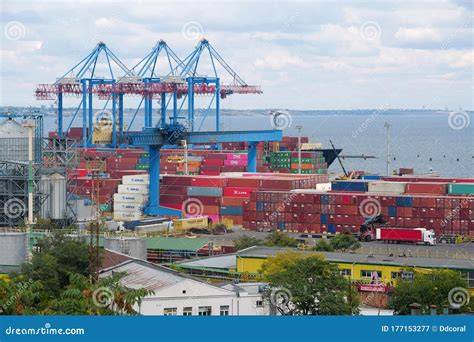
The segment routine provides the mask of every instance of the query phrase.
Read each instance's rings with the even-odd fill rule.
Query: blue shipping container
[[[320,217],[321,224],[327,224],[328,219],[328,215],[326,214],[321,214]]]
[[[188,187],[187,190],[187,195],[190,196],[207,196],[218,197],[222,196],[222,188],[208,187]]]
[[[243,214],[243,207],[237,206],[223,206],[221,207],[220,208],[220,213],[221,215],[236,216],[242,216]]]
[[[391,217],[395,217],[396,215],[396,207],[394,207],[390,206],[389,208],[388,206],[388,215]]]
[[[258,201],[256,203],[256,211],[260,212],[263,211],[264,211],[264,202]]]
[[[361,179],[366,180],[379,180],[383,177],[382,176],[374,175],[366,175],[361,177],[363,178]]]
[[[329,224],[328,227],[328,232],[334,234],[336,233],[336,226],[333,224]]]
[[[397,197],[396,200],[396,205],[399,207],[412,207],[413,203],[413,198],[411,197]]]
[[[364,192],[368,192],[368,183],[369,182],[357,180],[359,181],[333,181],[331,186],[331,190],[340,191]]]
[[[285,230],[285,222],[277,222],[277,228],[280,230]]]

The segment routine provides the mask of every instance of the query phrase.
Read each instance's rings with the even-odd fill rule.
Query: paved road
[[[447,257],[466,258],[464,257],[474,258],[474,243],[450,244],[439,244],[435,246],[430,246],[406,244],[390,244],[372,241],[373,242],[362,242],[362,248],[360,252],[366,253],[383,254],[387,254],[391,253],[395,255],[399,255],[405,253],[406,256],[409,253],[414,256],[425,257]],[[266,232],[262,232],[243,230],[236,227],[232,232],[222,235],[204,235],[207,237],[214,239],[219,243],[230,245],[232,241],[239,237],[244,236],[254,237],[259,239],[263,239],[270,233]],[[297,238],[300,234],[298,233],[288,233],[288,235]],[[316,238],[314,242],[319,241]]]

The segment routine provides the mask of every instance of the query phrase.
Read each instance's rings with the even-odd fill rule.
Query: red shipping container
[[[245,197],[249,198],[251,193],[255,191],[257,189],[253,188],[235,187],[227,187],[225,188],[224,189],[224,196],[230,196]]]
[[[202,164],[205,165],[212,165],[223,166],[224,164],[224,160],[220,159],[207,159],[207,158],[203,160]]]
[[[405,193],[410,194],[446,194],[446,190],[447,190],[446,184],[440,183],[408,183],[407,185],[406,183]]]
[[[220,171],[203,170],[201,171],[201,175],[213,176],[217,176],[220,175]]]
[[[160,195],[160,205],[161,203],[174,204],[178,204],[182,205],[182,204],[185,200],[186,202],[187,196],[183,195]]]
[[[221,177],[196,177],[191,179],[191,186],[198,187],[225,187],[226,185],[226,179]]]
[[[243,206],[244,201],[248,200],[247,199],[243,197],[223,197],[222,196],[221,201],[222,206]]]
[[[164,176],[163,179],[163,185],[182,185],[191,186],[191,183],[193,176]]]

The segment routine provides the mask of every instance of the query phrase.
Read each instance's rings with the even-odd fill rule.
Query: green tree
[[[454,288],[466,288],[466,280],[462,279],[460,273],[452,270],[435,270],[429,273],[414,272],[413,281],[407,281],[399,280],[398,284],[394,288],[391,305],[396,314],[403,315],[411,314],[409,304],[417,303],[421,305],[421,309],[424,314],[430,312],[430,305],[436,305],[440,314],[444,305],[449,305],[449,293]],[[468,304],[461,307],[461,311],[465,311],[469,310]],[[413,269],[407,269],[408,272],[413,272]]]
[[[60,231],[56,231],[48,235],[38,241],[37,245],[37,249],[33,254],[32,262],[29,264],[24,264],[22,268],[22,272],[26,278],[36,280],[42,274],[46,272],[51,274],[53,279],[57,279],[58,286],[51,289],[56,294],[69,283],[69,273],[78,273],[86,276],[89,275],[89,246],[84,242],[78,239],[69,237]]]
[[[267,246],[286,247],[297,247],[298,243],[299,242],[295,239],[287,235],[286,233],[275,230],[264,239],[263,244],[263,245]]]
[[[330,243],[331,247],[335,250],[338,251],[345,252],[348,250],[355,250],[361,247],[361,245],[359,241],[352,235],[344,234],[339,234],[330,239]]]
[[[131,289],[122,285],[120,281],[127,273],[118,273],[106,278],[102,278],[95,284],[91,284],[88,278],[82,275],[70,273],[69,285],[60,293],[59,298],[50,301],[49,308],[43,313],[54,315],[137,315],[138,313],[134,307],[139,304],[148,295],[152,294],[152,291],[143,288],[139,289]]]
[[[349,315],[358,314],[358,305],[357,292],[347,279],[341,276],[337,267],[325,260],[322,256],[315,254],[309,255],[282,253],[269,259],[263,266],[262,271],[270,287],[263,296],[283,315]]]
[[[38,281],[33,281],[30,279],[24,279],[24,277],[20,275],[11,275],[0,277],[0,315],[33,315],[38,313],[36,304],[40,302],[41,292],[44,286]]]
[[[318,241],[318,242],[313,248],[314,251],[325,251],[330,252],[334,251],[334,248],[330,245],[332,244],[328,243],[326,239],[322,239]]]
[[[244,236],[246,235],[239,237],[234,240],[233,243],[236,250],[240,250],[254,246],[260,245],[262,244],[262,240],[254,237]]]

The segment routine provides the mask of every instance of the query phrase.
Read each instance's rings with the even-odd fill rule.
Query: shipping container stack
[[[94,200],[95,196],[92,194],[93,186],[99,186],[99,210],[105,215],[111,215],[113,208],[113,197],[122,181],[122,177],[129,175],[133,175],[146,174],[147,170],[136,170],[136,166],[143,151],[138,149],[109,149],[105,148],[101,149],[91,148],[86,149],[78,148],[77,153],[79,160],[78,167],[74,170],[69,170],[69,177],[74,180],[68,190],[79,196]],[[99,182],[93,185],[92,175],[94,171],[87,168],[87,160],[101,159],[105,161],[105,171],[98,172]]]
[[[299,159],[298,152],[271,152],[269,158],[270,170],[274,172],[287,173],[299,173]],[[327,174],[327,166],[322,152],[301,152],[301,174]]]
[[[433,229],[436,234],[454,234],[474,236],[474,180],[458,179],[447,179],[451,183],[445,183],[433,179],[423,182],[411,182],[403,177],[392,181],[353,180],[347,181],[332,181],[332,191],[326,192],[309,191],[305,192],[258,191],[251,194],[250,201],[244,203],[243,228],[255,230],[268,228],[289,231],[323,233],[358,233],[360,226],[366,218],[381,213],[391,226],[403,228],[421,228]]]
[[[236,225],[242,225],[243,207],[245,201],[249,199],[252,193],[258,190],[269,189],[313,189],[318,183],[328,183],[328,175],[293,175],[257,174],[241,173],[240,177],[224,175],[220,176],[164,176],[160,191],[160,205],[167,207],[182,210],[185,215],[205,215],[210,217],[213,222],[219,222],[223,220],[230,220]]]
[[[121,183],[118,187],[118,191],[113,196],[113,219],[119,221],[129,221],[138,220],[143,217],[143,208],[149,197],[149,175],[127,175],[122,177]]]

